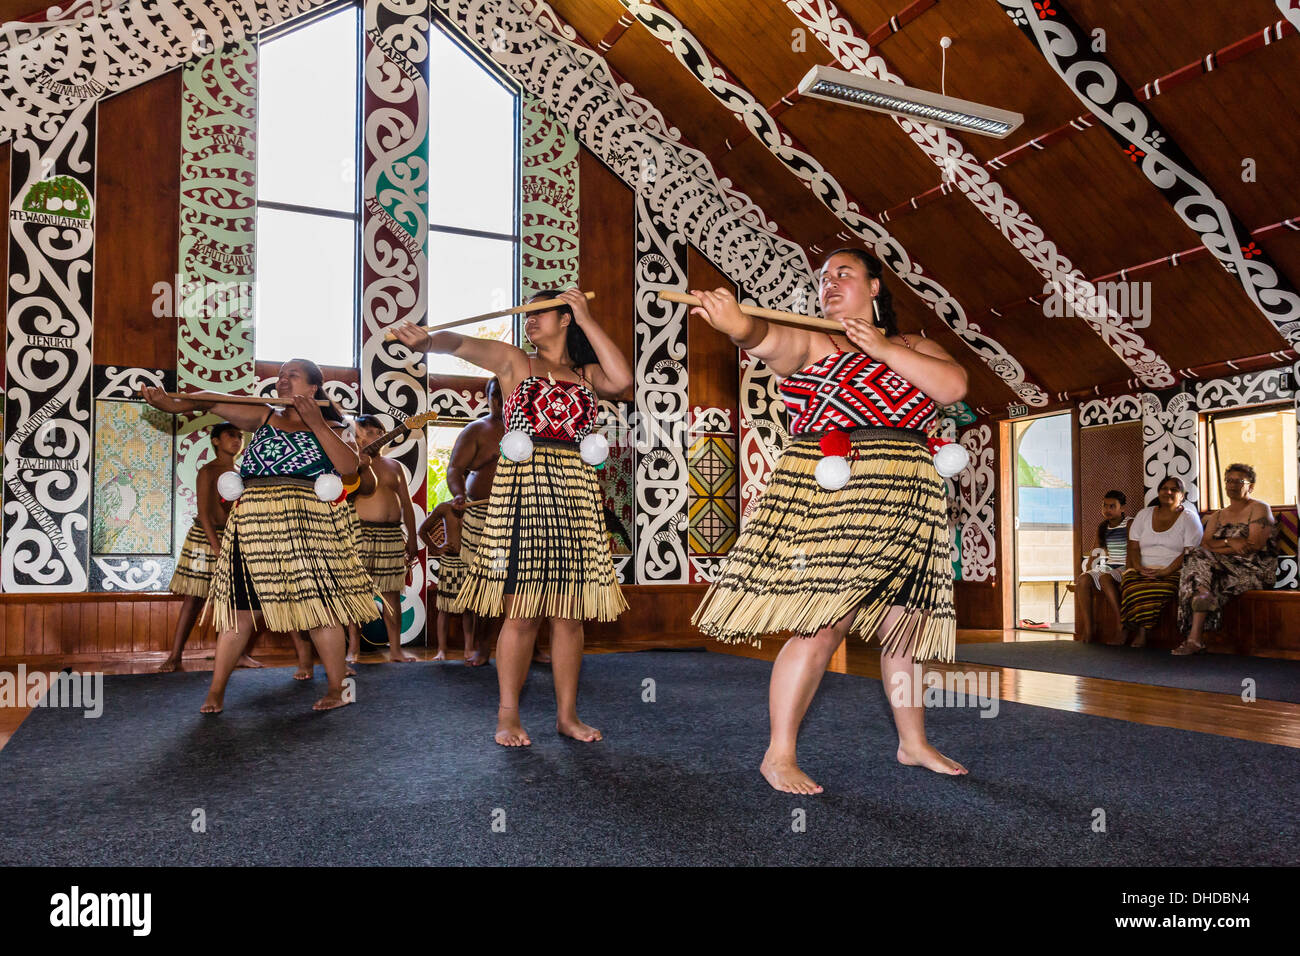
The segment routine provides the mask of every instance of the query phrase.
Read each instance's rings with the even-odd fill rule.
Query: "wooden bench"
[[[1221,630],[1205,632],[1206,645],[1210,652],[1281,657],[1300,659],[1300,589],[1251,590],[1229,602],[1223,609]],[[1169,601],[1156,626],[1148,631],[1148,645],[1155,647],[1172,649],[1182,642],[1183,636],[1178,627],[1176,601]],[[1273,508],[1280,527],[1279,546],[1281,555],[1295,560],[1297,551],[1297,510],[1295,506]],[[1104,643],[1117,643],[1121,632],[1118,619],[1105,600],[1094,591],[1094,610],[1098,639]]]

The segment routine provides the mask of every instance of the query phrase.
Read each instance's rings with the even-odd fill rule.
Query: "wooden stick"
[[[177,399],[199,401],[213,404],[220,403],[258,405],[272,405],[285,406],[293,404],[293,399],[271,398],[265,398],[254,396],[218,395],[208,396],[198,394],[178,392],[164,392],[165,397]],[[323,406],[330,404],[328,399],[317,399],[316,404]]]
[[[501,317],[538,311],[542,311],[566,304],[564,300],[559,298],[551,298],[530,303],[504,310],[474,316],[430,327],[419,327],[427,334]],[[390,331],[385,334],[384,341],[391,341],[396,339],[395,334]],[[596,296],[596,292],[587,292],[583,294],[588,301],[593,300]]]
[[[810,316],[746,305],[739,305],[740,311],[748,316],[761,318],[781,324],[785,324],[810,329],[817,329],[844,333],[844,327],[837,321],[820,317]],[[662,300],[694,306],[701,306],[701,301],[697,296],[665,290],[658,293],[658,297]]]

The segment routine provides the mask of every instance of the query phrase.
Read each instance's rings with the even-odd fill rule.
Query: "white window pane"
[[[322,365],[353,366],[355,228],[352,220],[262,209],[257,222],[257,270],[255,312],[255,350],[258,360],[282,361],[301,356]]]
[[[430,285],[430,324],[435,325],[475,315],[516,306],[514,272],[515,246],[512,242],[431,232],[429,247]],[[513,317],[506,317],[456,329],[461,334],[513,342]],[[449,355],[430,353],[429,372],[439,374],[483,375],[486,371]]]
[[[431,32],[430,83],[430,220],[433,224],[509,234],[514,234],[515,154],[515,96],[458,46],[435,27]]]
[[[355,211],[356,178],[355,163],[358,128],[357,105],[357,8],[351,7],[320,21],[262,44],[259,49],[258,78],[258,155],[257,187],[259,199],[350,212]]]

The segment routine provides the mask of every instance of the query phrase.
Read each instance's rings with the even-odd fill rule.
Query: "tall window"
[[[430,66],[430,101],[429,302],[431,325],[508,308],[517,303],[519,248],[519,94],[471,52],[435,24],[431,37]],[[509,317],[456,329],[466,335],[513,341],[513,322]],[[430,354],[429,372],[483,376],[483,370],[449,356]]]
[[[259,45],[257,172],[257,252],[255,353],[257,358],[274,362],[302,356],[323,365],[355,365],[359,215],[357,163],[359,136],[359,87],[358,80],[360,7],[348,4],[322,18],[272,35]]]
[[[1216,510],[1227,504],[1224,483],[1224,470],[1233,463],[1244,463],[1256,469],[1257,481],[1250,495],[1273,506],[1294,505],[1297,500],[1297,436],[1294,404],[1283,404],[1210,413],[1202,416],[1200,424],[1201,470],[1201,508]]]
[[[305,25],[288,28],[263,40],[259,54],[258,204],[256,327],[256,358],[277,361],[300,355],[328,365],[355,366],[359,275],[360,4],[348,3]],[[429,128],[429,322],[436,324],[514,306],[519,286],[519,93],[474,51],[464,47],[436,22],[431,29]],[[465,334],[513,341],[513,320],[506,318],[460,328]],[[448,356],[430,355],[429,372],[481,376],[485,371]]]

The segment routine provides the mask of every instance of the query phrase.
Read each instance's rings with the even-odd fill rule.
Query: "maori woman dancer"
[[[344,705],[345,624],[366,622],[379,616],[372,582],[356,555],[350,520],[342,507],[317,495],[317,478],[331,473],[341,476],[344,490],[358,483],[358,455],[333,428],[342,425],[342,416],[332,403],[323,409],[316,402],[324,380],[319,368],[309,360],[295,359],[281,365],[276,385],[277,395],[294,403],[280,408],[167,397],[160,389],[146,388],[142,394],[152,406],[174,414],[204,408],[255,434],[240,464],[244,488],[233,507],[224,532],[205,615],[210,611],[219,634],[212,685],[200,711],[211,714],[221,712],[226,684],[254,629],[253,612],[261,613],[269,630],[283,632],[308,631],[327,672],[329,690],[313,707],[321,711]]]
[[[915,659],[954,659],[955,618],[944,486],[927,445],[926,432],[941,405],[963,398],[968,376],[945,350],[928,339],[898,335],[888,291],[881,283],[881,262],[859,249],[832,252],[821,270],[820,301],[826,316],[843,324],[844,335],[779,326],[742,314],[729,291],[698,292],[702,305],[692,310],[773,369],[791,415],[790,440],[753,514],[692,620],[705,633],[722,641],[758,643],[762,635],[793,631],[775,660],[769,691],[771,737],[760,771],[776,790],[816,794],[823,789],[799,769],[796,759],[797,732],[831,658],[850,630],[868,640],[878,635],[882,645],[881,672],[898,731],[897,760],[953,775],[967,772],[928,743],[912,664]],[[814,476],[824,450],[845,457],[850,475],[839,490],[828,490]]]
[[[496,374],[507,397],[504,408],[508,427],[482,534],[458,602],[479,616],[507,616],[496,645],[500,700],[495,742],[507,746],[526,746],[532,743],[519,718],[519,695],[526,677],[541,619],[550,618],[558,732],[582,741],[601,740],[600,731],[583,723],[576,712],[585,620],[613,621],[627,606],[619,589],[603,528],[600,492],[594,468],[583,461],[578,445],[591,431],[598,413],[598,395],[616,397],[632,384],[632,373],[626,358],[590,315],[585,297],[578,290],[541,292],[537,298],[562,298],[567,305],[529,314],[524,331],[537,349],[535,357],[510,344],[467,337],[447,331],[430,334],[407,322],[393,331],[412,350],[450,353]]]

